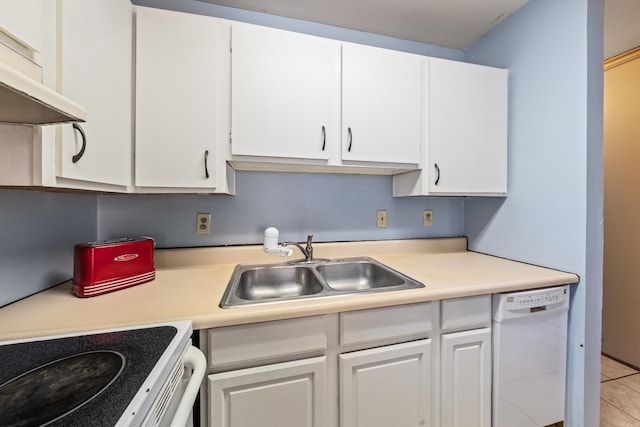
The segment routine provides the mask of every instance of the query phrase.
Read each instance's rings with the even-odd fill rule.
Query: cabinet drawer
[[[442,331],[489,327],[491,323],[491,295],[482,295],[470,297],[442,300],[441,312],[441,327]]]
[[[217,328],[208,330],[208,359],[209,369],[232,368],[261,364],[268,361],[281,360],[288,357],[314,353],[320,353],[325,351],[327,347],[327,325],[325,316],[314,316],[301,318]]]
[[[433,319],[434,309],[437,310],[437,305],[429,302],[416,304],[388,307],[341,313],[340,318],[340,344],[344,346],[387,340],[405,338],[418,335],[425,335],[433,329]]]

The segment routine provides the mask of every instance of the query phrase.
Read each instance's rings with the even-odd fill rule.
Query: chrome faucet
[[[265,231],[263,247],[264,252],[270,254],[285,257],[291,256],[294,251],[287,246],[296,246],[302,252],[305,257],[305,260],[300,260],[292,261],[292,263],[303,262],[326,261],[325,259],[314,260],[313,253],[312,238],[314,237],[311,234],[307,236],[306,247],[304,247],[300,244],[295,242],[288,242],[278,243],[279,231],[276,227],[268,227]]]
[[[280,245],[285,246],[292,245],[300,249],[305,257],[305,262],[313,262],[313,252],[312,241],[313,235],[307,235],[306,247],[303,248],[301,244],[294,242],[285,242]]]

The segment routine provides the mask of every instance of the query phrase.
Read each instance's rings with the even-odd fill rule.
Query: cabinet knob
[[[437,163],[434,163],[435,168],[436,172],[436,174],[435,185],[437,186],[439,182],[440,176],[440,169]]]
[[[76,163],[83,157],[86,147],[86,136],[82,128],[79,124],[73,122],[72,127],[73,129],[79,131],[81,135],[82,139],[82,146],[79,152],[72,156],[72,163]]]
[[[205,175],[207,179],[211,176],[210,175],[208,169],[208,159],[209,151],[207,150],[205,150],[204,155],[204,163]]]
[[[348,152],[350,152],[351,151],[353,139],[352,132],[351,128],[349,126],[348,130],[349,140]]]

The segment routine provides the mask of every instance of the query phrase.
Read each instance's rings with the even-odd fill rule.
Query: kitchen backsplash
[[[73,269],[73,247],[75,243],[95,239],[97,235],[97,196],[88,194],[73,194],[17,190],[0,190],[0,307],[7,304],[53,286],[71,278]]]
[[[379,240],[461,236],[464,232],[464,199],[457,197],[433,198],[392,198],[392,178],[388,176],[251,172],[237,172],[237,196],[169,195],[101,195],[98,199],[98,235],[101,240],[133,235],[143,235],[153,237],[160,248],[251,244],[262,243],[264,229],[271,225],[279,228],[281,240],[304,241],[307,234],[314,234],[314,241]],[[212,213],[211,235],[196,235],[196,216],[198,212]],[[377,228],[377,210],[387,210],[388,228]],[[423,212],[426,208],[433,210],[433,226],[423,226]]]
[[[237,196],[181,195],[101,195],[2,189],[0,193],[0,307],[70,279],[73,271],[73,245],[90,240],[143,235],[153,237],[158,248],[256,244],[262,242],[264,229],[269,226],[279,227],[281,240],[304,241],[307,234],[314,234],[314,241],[378,240],[462,236],[464,232],[464,199],[455,197],[441,198],[392,198],[392,179],[388,176],[239,172],[237,178]],[[211,235],[196,235],[196,215],[199,211],[212,213]],[[377,228],[377,210],[387,210],[388,224],[387,228]],[[433,226],[424,227],[422,217],[425,208],[433,211]]]

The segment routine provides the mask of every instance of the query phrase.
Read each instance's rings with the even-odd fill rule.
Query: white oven
[[[0,425],[103,426],[162,426],[183,427],[190,424],[192,408],[206,369],[206,361],[203,353],[191,345],[192,326],[190,321],[164,323],[0,342],[0,359],[4,363],[0,375]]]

